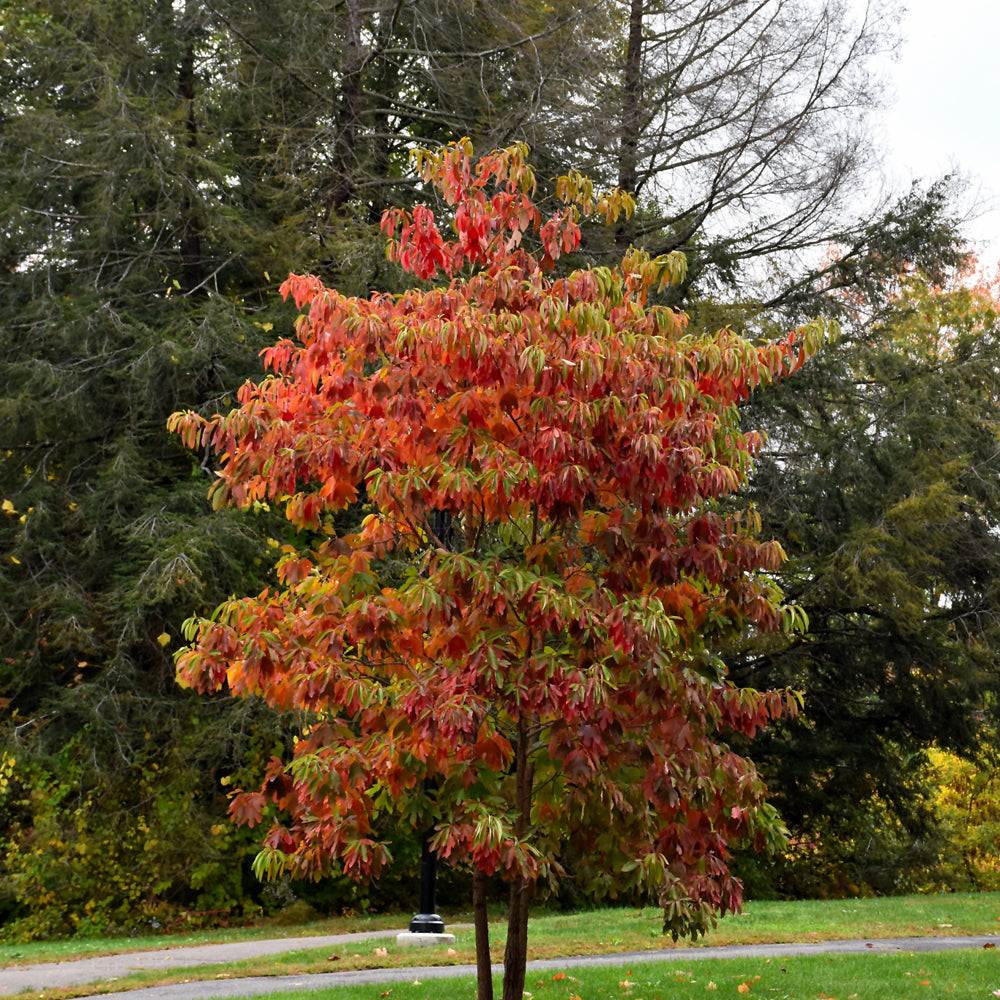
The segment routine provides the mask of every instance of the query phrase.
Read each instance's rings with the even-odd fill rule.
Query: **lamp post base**
[[[408,929],[410,933],[417,933],[440,934],[445,932],[445,925],[443,919],[436,913],[423,912],[415,915],[410,922]]]
[[[453,945],[456,939],[454,934],[448,933],[417,932],[407,931],[397,935],[396,939],[397,945],[406,946],[424,947],[438,945]]]

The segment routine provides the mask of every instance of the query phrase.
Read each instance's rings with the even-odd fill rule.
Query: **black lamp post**
[[[416,934],[444,934],[446,925],[436,911],[435,895],[436,855],[430,847],[431,829],[423,833],[421,849],[421,877],[420,910],[412,919],[409,926],[409,932]],[[452,546],[452,515],[448,510],[434,509],[431,516],[431,529],[445,548],[450,550]],[[428,797],[432,797],[436,785],[432,779],[425,777],[423,781],[423,788]]]
[[[441,917],[435,913],[435,879],[436,857],[429,845],[431,833],[429,831],[424,833],[422,840],[420,912],[414,916],[409,925],[409,933],[442,934],[445,930],[445,925]]]

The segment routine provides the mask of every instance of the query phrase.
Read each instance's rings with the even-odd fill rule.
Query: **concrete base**
[[[397,935],[396,940],[397,944],[404,946],[416,946],[453,945],[456,939],[454,934],[446,933],[416,933],[407,931]]]

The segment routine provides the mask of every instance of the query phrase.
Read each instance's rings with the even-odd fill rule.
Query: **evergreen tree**
[[[201,702],[176,691],[170,653],[185,608],[215,603],[235,586],[260,582],[265,567],[259,532],[246,521],[225,518],[207,527],[204,472],[167,439],[163,422],[178,405],[222,407],[255,363],[256,342],[270,325],[257,293],[267,279],[233,248],[260,245],[267,220],[225,200],[229,164],[200,66],[217,55],[218,44],[196,4],[69,4],[6,7],[0,159],[11,182],[0,195],[3,238],[3,359],[0,365],[0,486],[5,512],[0,528],[0,656],[6,752],[15,760],[15,788],[5,805],[16,817],[3,848],[6,892],[36,913],[27,933],[128,926],[144,901],[148,919],[163,919],[158,902],[226,907],[241,898],[239,867],[223,861],[222,842],[211,831],[225,805],[219,766],[231,767],[281,738],[271,715],[218,700]],[[73,860],[71,885],[60,877]]]
[[[935,746],[969,756],[976,751],[998,679],[996,651],[1000,637],[1000,453],[996,447],[1000,335],[995,287],[967,287],[955,277],[942,289],[916,271],[898,278],[884,305],[852,298],[842,341],[749,412],[749,420],[766,430],[771,441],[758,462],[751,492],[766,525],[790,555],[779,576],[788,599],[808,612],[809,632],[791,644],[750,643],[732,656],[734,676],[751,687],[788,684],[805,692],[803,718],[754,743],[751,754],[762,768],[802,853],[774,875],[776,888],[784,892],[847,891],[850,886],[889,891],[908,887],[908,871],[920,871],[934,853],[933,828],[916,775],[927,751]]]

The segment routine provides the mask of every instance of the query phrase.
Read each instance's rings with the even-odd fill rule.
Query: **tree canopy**
[[[699,932],[714,912],[738,909],[742,892],[727,867],[728,840],[774,841],[781,829],[749,762],[726,748],[725,732],[749,734],[794,703],[790,695],[735,687],[712,652],[715,639],[747,628],[771,632],[790,617],[769,579],[782,560],[779,547],[756,539],[753,519],[714,508],[745,479],[756,438],[739,430],[738,400],[798,367],[823,336],[814,328],[758,347],[727,331],[703,338],[687,334],[682,315],[646,303],[651,290],[678,278],[683,259],[630,252],[618,267],[549,275],[555,260],[577,248],[581,213],[615,217],[632,206],[621,194],[598,196],[577,174],[556,184],[566,206],[546,220],[530,200],[535,181],[519,146],[472,161],[470,143],[416,156],[419,172],[454,206],[454,239],[444,237],[432,212],[422,205],[386,213],[391,257],[420,278],[443,283],[397,296],[345,297],[314,278],[291,277],[283,287],[302,310],[295,335],[264,352],[273,377],[240,390],[240,408],[225,416],[174,415],[171,425],[192,449],[212,448],[223,459],[213,503],[283,503],[290,522],[327,536],[306,553],[291,548],[279,567],[281,586],[225,603],[212,618],[193,619],[177,667],[183,681],[209,691],[221,687],[313,713],[315,721],[289,761],[275,760],[261,790],[239,793],[231,811],[253,825],[275,806],[258,869],[322,874],[337,857],[357,876],[378,872],[392,857],[377,821],[387,811],[433,826],[432,845],[441,857],[502,874],[511,884],[504,997],[519,998],[523,990],[528,893],[534,882],[555,872],[565,838],[585,846],[610,887],[637,881],[659,890],[673,932]],[[326,518],[361,497],[370,511],[359,530],[338,535]],[[520,245],[529,232],[541,241],[538,257]]]

